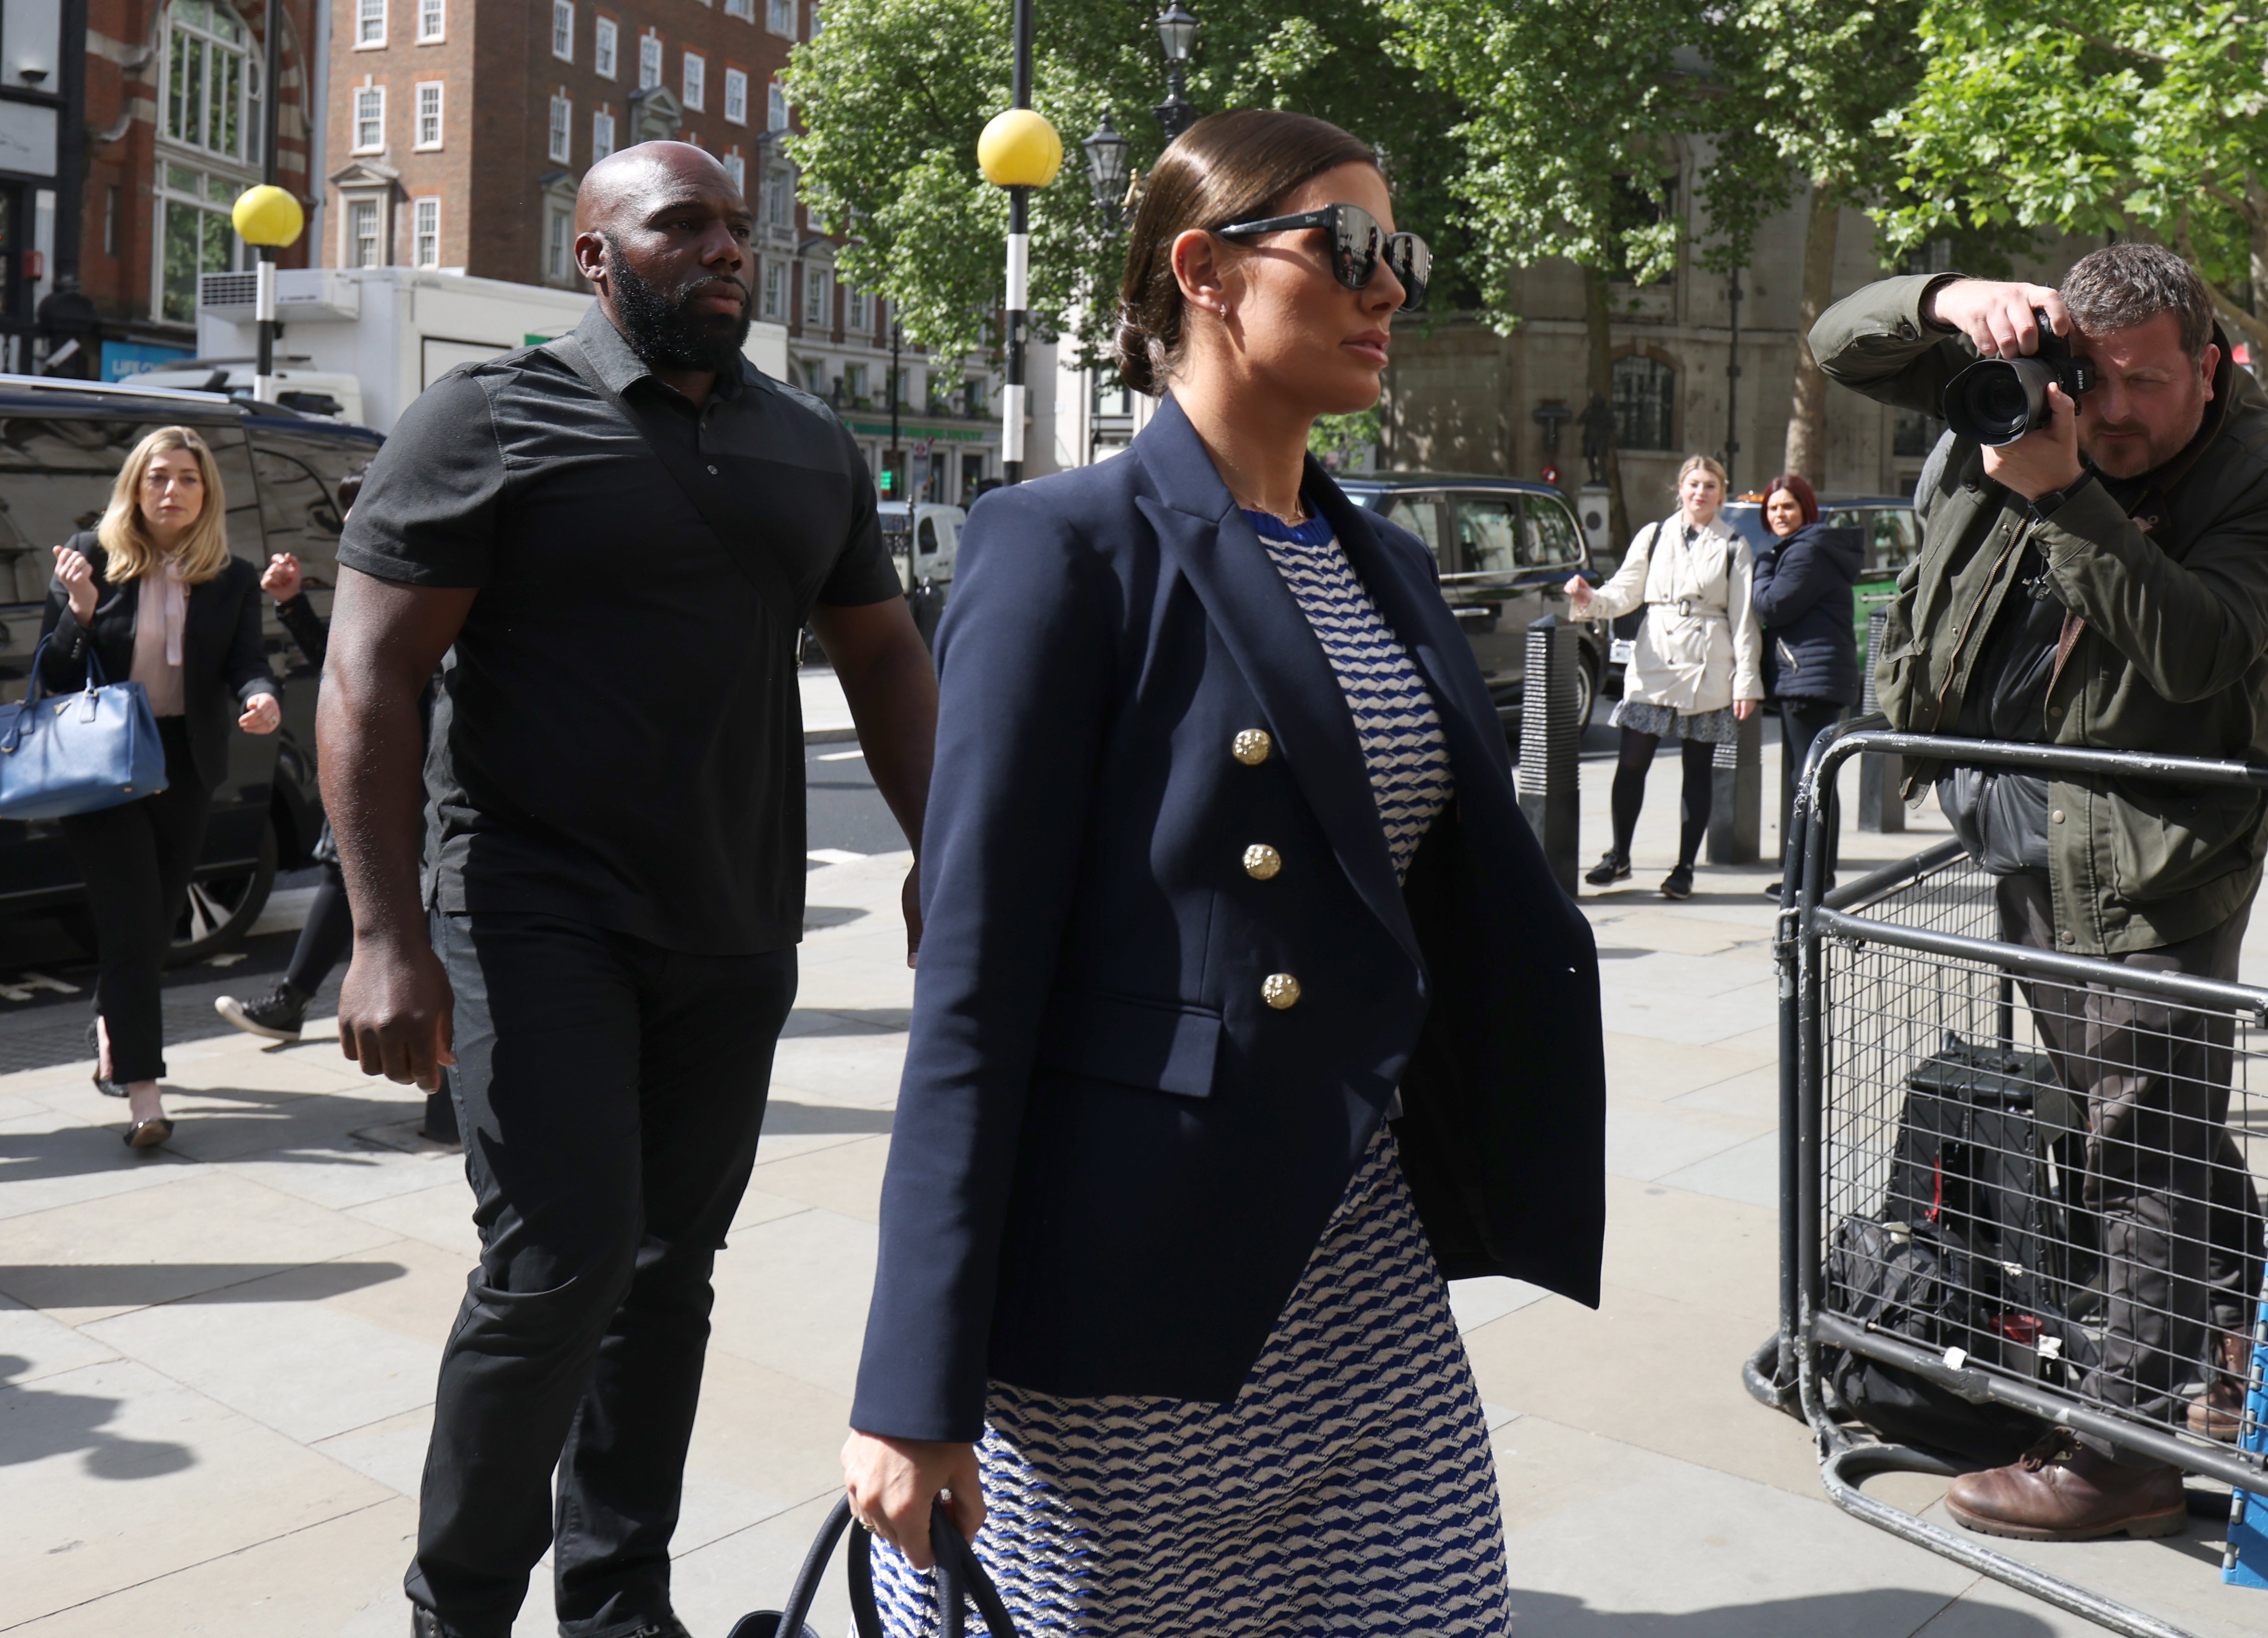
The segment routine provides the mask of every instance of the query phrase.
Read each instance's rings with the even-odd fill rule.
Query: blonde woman
[[[256,735],[273,732],[281,724],[279,692],[261,645],[260,569],[232,555],[225,531],[225,499],[210,449],[194,430],[168,426],[150,433],[126,460],[99,525],[54,548],[55,569],[43,620],[42,684],[59,692],[82,687],[91,658],[109,680],[137,680],[148,692],[166,753],[168,784],[164,792],[108,809],[60,821],[85,881],[99,945],[97,1086],[129,1102],[129,1147],[152,1150],[173,1135],[159,1095],[163,1062],[159,985],[161,970],[202,843],[211,792],[225,774],[230,723]]]
[[[1578,576],[1565,585],[1578,618],[1609,621],[1643,606],[1646,613],[1612,723],[1623,731],[1620,754],[1612,788],[1613,845],[1585,878],[1601,887],[1631,876],[1630,848],[1642,805],[1647,773],[1662,736],[1681,741],[1683,776],[1679,859],[1659,891],[1674,900],[1692,896],[1694,862],[1711,815],[1714,746],[1734,740],[1737,723],[1754,716],[1763,697],[1760,629],[1751,605],[1752,548],[1718,516],[1727,484],[1722,466],[1698,453],[1686,459],[1678,475],[1679,513],[1638,532],[1616,575],[1595,591]]]

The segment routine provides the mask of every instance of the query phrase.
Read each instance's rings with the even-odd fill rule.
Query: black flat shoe
[[[171,1119],[161,1118],[132,1123],[123,1135],[123,1139],[128,1147],[138,1150],[155,1150],[169,1141],[174,1131],[174,1123]]]
[[[1693,892],[1694,872],[1690,865],[1680,864],[1674,869],[1660,885],[1660,891],[1664,897],[1677,900],[1690,900]]]
[[[124,1085],[105,1078],[98,1073],[92,1077],[95,1087],[101,1095],[113,1098],[124,1098],[129,1096],[128,1090]]]
[[[1609,851],[1585,874],[1585,880],[1594,886],[1607,886],[1616,881],[1627,878],[1631,873],[1631,863],[1626,856]]]

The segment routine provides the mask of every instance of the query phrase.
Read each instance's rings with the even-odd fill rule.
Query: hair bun
[[[1110,350],[1121,383],[1130,390],[1150,397],[1158,394],[1160,366],[1167,350],[1161,340],[1146,327],[1128,303],[1121,299]]]

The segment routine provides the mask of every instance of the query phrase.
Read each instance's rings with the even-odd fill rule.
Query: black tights
[[[313,998],[352,943],[353,928],[340,865],[333,859],[323,861],[324,880],[318,885],[285,978],[303,995]]]
[[[1611,804],[1615,855],[1627,860],[1644,799],[1646,778],[1659,744],[1660,736],[1623,728],[1618,763],[1612,784]],[[1687,738],[1680,741],[1683,777],[1679,865],[1689,867],[1694,863],[1708,825],[1712,802],[1714,745]]]

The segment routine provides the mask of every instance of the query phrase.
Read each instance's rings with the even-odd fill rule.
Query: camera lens
[[[1979,361],[1961,371],[1947,386],[1942,399],[1943,417],[1956,434],[1984,445],[1995,446],[2015,441],[2047,418],[2045,390],[2053,377],[2050,367],[2035,357]]]

